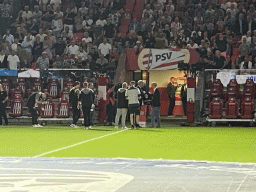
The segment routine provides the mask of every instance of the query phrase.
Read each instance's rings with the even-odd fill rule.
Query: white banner
[[[224,87],[227,87],[228,84],[231,79],[236,79],[238,84],[245,84],[246,80],[249,79],[253,79],[254,83],[256,83],[256,75],[235,75],[235,73],[233,72],[219,72],[217,75],[217,79],[221,79],[220,80]]]
[[[138,65],[141,70],[164,70],[177,69],[179,63],[183,61],[186,63],[189,63],[190,55],[189,51],[187,49],[183,49],[180,51],[172,51],[168,49],[143,49],[140,54],[138,58]]]

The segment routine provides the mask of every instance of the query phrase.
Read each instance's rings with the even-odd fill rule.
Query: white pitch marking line
[[[237,190],[235,191],[238,192],[239,191],[242,185],[247,178],[255,167],[256,167],[256,165],[255,165],[244,178],[242,182],[240,184]]]
[[[109,134],[105,135],[95,138],[88,140],[83,141],[75,144],[60,148],[50,151],[40,154],[36,156],[33,157],[36,158],[44,156],[48,154],[63,150],[77,146],[85,143],[99,139],[112,135],[125,131],[127,131],[125,130],[127,129],[123,130]]]

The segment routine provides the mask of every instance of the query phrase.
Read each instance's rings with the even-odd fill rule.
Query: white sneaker
[[[92,129],[92,126],[89,126],[89,129]]]
[[[123,129],[127,129],[129,128],[125,126],[123,127],[121,128]]]
[[[115,126],[115,129],[118,129],[118,126]]]
[[[75,124],[71,124],[70,127],[72,127],[77,126]]]
[[[83,128],[87,130],[88,130],[88,127]]]
[[[39,127],[35,124],[31,126],[34,128]]]
[[[37,123],[37,127],[44,127],[42,125],[38,124]]]
[[[79,126],[75,125],[74,124],[73,128],[79,128]]]

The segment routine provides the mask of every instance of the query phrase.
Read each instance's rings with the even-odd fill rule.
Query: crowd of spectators
[[[50,68],[83,69],[90,69],[94,72],[107,73],[113,78],[114,74],[120,54],[124,45],[117,42],[113,42],[114,37],[118,37],[117,30],[119,24],[119,20],[122,16],[125,1],[121,0],[107,1],[109,0],[87,0],[83,1],[75,0],[44,0],[38,1],[34,0],[30,1],[26,0],[20,1],[22,8],[19,12],[17,18],[12,18],[14,7],[12,2],[16,0],[0,0],[1,25],[0,46],[0,68],[6,68],[13,69],[26,68],[30,67],[33,62],[39,64],[39,68],[41,72]]]
[[[145,0],[145,6],[140,21],[132,17],[130,10],[124,10],[125,0],[52,0],[30,1],[26,0],[22,1],[23,8],[15,19],[8,19],[13,9],[12,0],[2,0],[1,9],[1,21],[5,21],[10,27],[2,27],[0,61],[2,68],[28,67],[32,61],[39,63],[41,72],[49,67],[56,68],[75,68],[89,69],[101,73],[107,73],[115,71],[119,57],[124,48],[134,48],[137,54],[144,48],[169,48],[173,50],[184,48],[196,49],[207,67],[219,69],[221,68],[244,69],[256,68],[255,62],[256,54],[256,21],[255,0],[171,0]],[[120,22],[123,18],[131,20],[127,36],[118,31]],[[9,60],[18,65],[8,64]],[[237,48],[238,52],[234,53],[233,48]]]

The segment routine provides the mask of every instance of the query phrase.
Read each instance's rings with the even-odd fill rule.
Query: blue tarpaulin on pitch
[[[11,70],[4,69],[0,69],[0,76],[17,76],[18,74],[18,70],[10,69]]]

